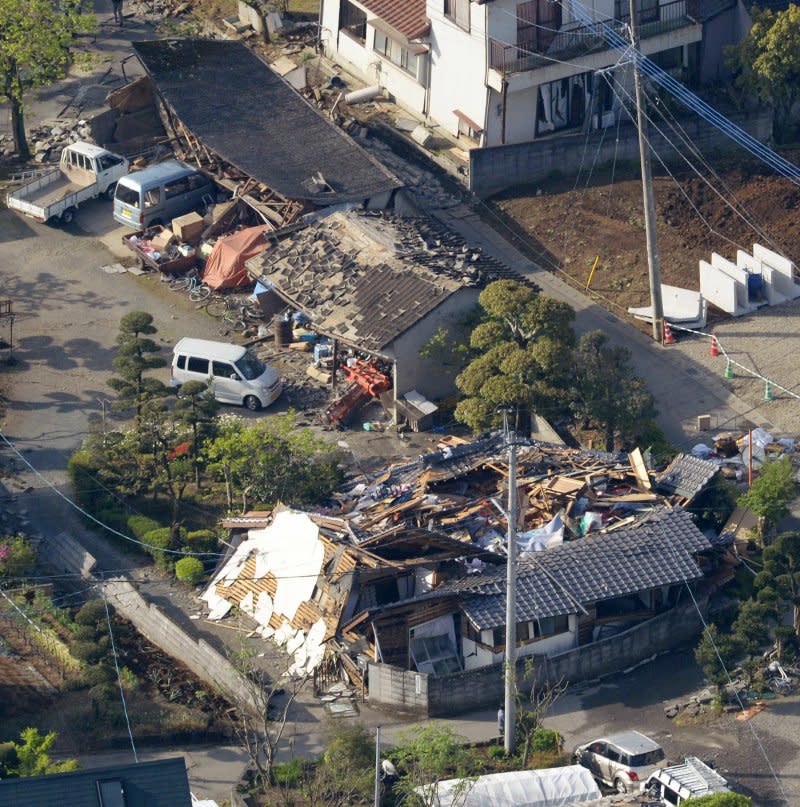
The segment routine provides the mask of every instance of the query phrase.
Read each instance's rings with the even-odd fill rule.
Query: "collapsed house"
[[[297,219],[304,212],[346,203],[381,209],[390,206],[401,183],[345,133],[314,108],[246,45],[235,40],[166,39],[132,44],[155,90],[160,118],[173,145],[182,156],[218,177],[219,183],[252,206],[266,221],[280,228]]]
[[[331,213],[282,238],[272,249],[248,262],[250,275],[291,307],[305,315],[314,331],[339,346],[390,364],[395,405],[404,406],[403,395],[414,390],[429,398],[438,398],[453,392],[453,374],[442,368],[441,362],[420,357],[420,351],[441,326],[449,328],[476,305],[480,289],[488,282],[505,277],[517,277],[512,271],[431,219],[398,217],[355,210]]]
[[[261,636],[275,640],[292,656],[292,673],[314,673],[324,658],[334,659],[355,687],[369,686],[370,700],[396,703],[382,685],[382,669],[428,678],[427,687],[458,688],[473,674],[479,676],[503,663],[505,638],[505,519],[493,501],[507,493],[507,465],[503,441],[495,437],[468,443],[450,440],[439,450],[391,468],[342,492],[326,516],[283,510],[226,520],[240,543],[203,595],[217,620],[235,605],[255,619]],[[549,663],[645,625],[695,600],[686,590],[719,585],[731,578],[733,567],[678,503],[690,505],[711,481],[718,468],[711,462],[680,454],[663,475],[650,474],[637,453],[628,458],[537,443],[520,447],[518,456],[519,544],[517,615],[518,655],[545,658]],[[659,628],[658,643],[678,638],[694,624],[682,618],[684,629]],[[655,639],[633,642],[636,654],[651,655]],[[597,675],[599,665],[583,660],[579,666],[582,677]],[[603,664],[614,663],[616,654],[605,650]],[[628,650],[618,658],[630,663]]]

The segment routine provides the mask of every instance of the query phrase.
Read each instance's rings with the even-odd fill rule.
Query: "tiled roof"
[[[429,21],[426,14],[426,0],[359,0],[360,4],[407,38],[414,39],[426,36],[429,30]]]
[[[316,330],[367,350],[380,351],[464,286],[478,286],[495,273],[499,265],[451,234],[441,232],[441,226],[429,220],[420,221],[351,212],[333,214],[279,242],[276,247],[247,262],[248,272],[266,285],[272,285],[281,296],[308,315]]]
[[[661,493],[669,495],[673,494],[691,500],[701,492],[719,470],[718,466],[713,462],[682,453],[677,455],[662,473],[656,479],[656,490]]]
[[[399,187],[401,183],[331,121],[320,114],[241,41],[170,39],[133,43],[134,50],[161,94],[186,128],[208,148],[243,172],[289,199],[310,201],[321,207],[350,201],[360,203],[373,196]]]
[[[696,527],[689,514],[682,509],[665,509],[655,512],[649,521],[635,526],[561,545],[520,560],[518,569],[517,614],[519,622],[579,612],[576,602],[585,605],[657,587],[699,578],[702,574],[692,556],[711,547],[710,542]],[[505,624],[505,569],[499,568],[483,574],[467,577],[441,587],[438,593],[460,591],[465,612],[478,629],[491,629]]]

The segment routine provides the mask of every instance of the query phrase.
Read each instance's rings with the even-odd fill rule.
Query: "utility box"
[[[179,240],[196,246],[199,242],[205,227],[204,219],[196,212],[191,212],[172,220],[172,231]]]

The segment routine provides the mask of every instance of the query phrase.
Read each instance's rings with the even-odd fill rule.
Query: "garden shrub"
[[[186,534],[185,545],[188,551],[201,553],[206,552],[215,552],[218,546],[218,538],[216,532],[211,529],[202,529],[200,530],[190,531]]]
[[[127,528],[130,533],[139,540],[143,540],[145,535],[161,527],[159,522],[147,516],[138,514],[134,514],[127,517]]]
[[[88,693],[90,699],[97,703],[108,703],[116,698],[116,691],[114,686],[110,683],[103,683],[92,687]]]
[[[295,788],[301,785],[303,781],[306,769],[310,764],[306,761],[296,758],[286,763],[276,763],[273,767],[273,778],[276,784],[288,788]]]
[[[203,563],[197,557],[182,557],[175,565],[175,573],[178,580],[191,585],[196,585],[202,578],[205,572]]]
[[[100,599],[91,599],[84,604],[75,614],[74,620],[78,625],[95,627],[101,622],[106,622],[106,610],[104,601]]]
[[[161,550],[173,548],[172,535],[171,531],[169,527],[160,527],[145,534],[142,539],[144,543],[148,545],[144,548],[154,559],[159,567],[166,568],[170,567],[169,555]]]
[[[127,534],[127,515],[120,507],[106,506],[99,510],[94,514],[98,521],[107,526],[123,534]]]
[[[105,657],[105,650],[94,642],[86,641],[75,641],[70,647],[70,652],[73,657],[78,660],[90,664],[95,664]]]
[[[99,503],[105,496],[98,493],[98,487],[95,477],[98,471],[98,465],[93,461],[89,452],[85,451],[78,451],[70,457],[67,467],[68,474],[75,497],[82,506],[93,512],[97,509]]]
[[[563,739],[557,731],[539,726],[534,731],[531,742],[531,749],[533,752],[556,751],[560,751],[563,744]]]
[[[83,675],[83,682],[85,686],[94,687],[103,684],[112,683],[114,675],[110,667],[103,664],[97,664],[88,668]]]
[[[79,625],[73,633],[73,638],[77,641],[91,641],[95,639],[98,633],[97,628],[91,625]]]

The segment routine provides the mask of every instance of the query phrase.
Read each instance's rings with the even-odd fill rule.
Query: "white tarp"
[[[537,770],[515,771],[481,776],[471,783],[462,784],[463,780],[447,780],[438,783],[438,806],[443,807],[565,807],[600,798],[602,794],[587,768],[576,765],[557,768]]]
[[[541,527],[518,534],[517,539],[518,551],[522,553],[531,553],[541,551],[563,543],[564,523],[560,512],[549,523]]]

